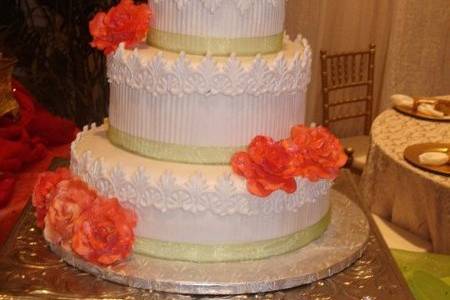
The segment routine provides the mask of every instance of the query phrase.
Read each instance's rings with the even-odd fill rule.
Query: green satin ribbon
[[[180,163],[222,165],[229,164],[232,155],[246,147],[225,147],[203,146],[194,146],[166,143],[148,140],[128,134],[109,125],[108,130],[108,138],[113,144],[124,149],[153,159]]]
[[[161,31],[151,27],[147,37],[147,43],[152,46],[165,50],[176,52],[184,51],[189,54],[201,55],[212,54],[210,55],[223,56],[229,55],[232,53],[243,56],[253,56],[259,54],[265,54],[278,52],[282,49],[283,37],[282,33],[269,36],[261,37],[227,38],[208,37],[180,34]]]
[[[261,259],[271,256],[283,254],[300,248],[319,238],[329,225],[332,212],[328,211],[326,215],[318,222],[305,229],[290,235],[284,237],[268,240],[248,243],[236,244],[212,245],[206,245],[160,241],[151,239],[137,238],[134,245],[134,252],[140,254],[164,259],[175,260],[199,262],[213,262],[236,261]]]

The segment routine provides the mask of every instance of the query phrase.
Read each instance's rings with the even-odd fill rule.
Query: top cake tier
[[[152,9],[153,16],[147,40],[150,45],[165,50],[177,52],[185,52],[189,54],[224,56],[234,53],[243,56],[253,56],[257,54],[265,54],[279,52],[282,47],[285,12],[285,0],[149,0],[149,5]]]

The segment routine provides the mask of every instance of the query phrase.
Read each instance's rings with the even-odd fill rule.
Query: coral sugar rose
[[[132,0],[122,0],[118,5],[110,9],[107,13],[101,12],[96,15],[89,23],[89,29],[93,39],[90,46],[103,50],[105,54],[109,54],[116,50],[119,44],[124,42],[126,48],[130,48],[134,46],[146,36],[149,25],[149,21],[151,16],[151,12],[147,4],[134,5]]]
[[[39,175],[33,191],[32,198],[32,203],[35,208],[35,213],[37,221],[37,226],[43,229],[44,225],[44,219],[47,213],[48,207],[53,193],[56,189],[57,184],[64,180],[70,179],[72,177],[69,170],[66,168],[60,168],[53,172],[44,172]]]
[[[345,165],[347,158],[340,142],[330,131],[323,127],[309,128],[302,125],[292,127],[290,139],[283,141],[284,147],[295,157],[294,164],[297,171],[295,176],[302,176],[307,178],[312,181],[316,181],[320,179],[335,179],[338,174],[340,168]]]
[[[70,249],[70,242],[73,232],[73,224],[83,211],[93,204],[97,197],[95,192],[89,189],[85,183],[77,179],[73,179],[71,180],[65,180],[59,183],[56,190],[53,198],[50,203],[47,214],[45,218],[45,223],[44,236],[47,241],[57,244],[61,244],[65,249]]]
[[[288,152],[283,148],[281,144],[275,142],[270,138],[262,136],[256,136],[249,146],[247,152],[238,152],[232,158],[231,162],[233,170],[235,173],[246,178],[249,192],[260,197],[266,197],[276,190],[280,189],[290,193],[296,191],[296,184],[295,179],[291,176],[290,163],[292,158]]]
[[[128,256],[131,251],[134,240],[134,228],[136,225],[136,217],[134,212],[120,206],[117,199],[98,199],[95,204],[81,214],[75,223],[72,241],[72,250],[82,257],[94,263],[102,265],[109,265],[124,259]]]

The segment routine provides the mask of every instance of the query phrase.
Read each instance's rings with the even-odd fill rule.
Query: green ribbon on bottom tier
[[[230,147],[208,146],[196,146],[167,143],[149,140],[131,135],[109,125],[108,130],[108,137],[112,144],[124,149],[153,159],[181,163],[200,164],[221,165],[225,165],[230,163],[232,155],[246,147]]]
[[[282,49],[283,39],[283,33],[260,37],[253,37],[231,38],[199,36],[166,32],[151,28],[147,37],[147,43],[152,46],[165,50],[175,52],[179,52],[183,51],[189,54],[202,55],[208,54],[218,56],[225,56],[234,53],[241,56],[253,56],[259,54],[263,54],[276,53]]]
[[[331,217],[330,209],[325,216],[318,222],[305,229],[284,237],[261,241],[247,243],[215,245],[171,242],[149,239],[137,238],[134,245],[134,252],[143,255],[172,260],[199,262],[215,262],[236,261],[262,259],[268,257],[282,254],[296,250],[308,244],[322,235],[329,225]]]

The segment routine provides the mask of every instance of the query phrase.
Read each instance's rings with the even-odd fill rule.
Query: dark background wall
[[[100,122],[107,115],[108,97],[108,85],[105,75],[105,64],[106,60],[102,52],[92,49],[89,44],[91,37],[88,30],[88,23],[98,10],[106,10],[119,1],[105,0],[0,0],[0,51],[19,58],[14,74],[36,97],[38,101],[51,111],[61,116],[72,119],[80,126],[95,121]]]

